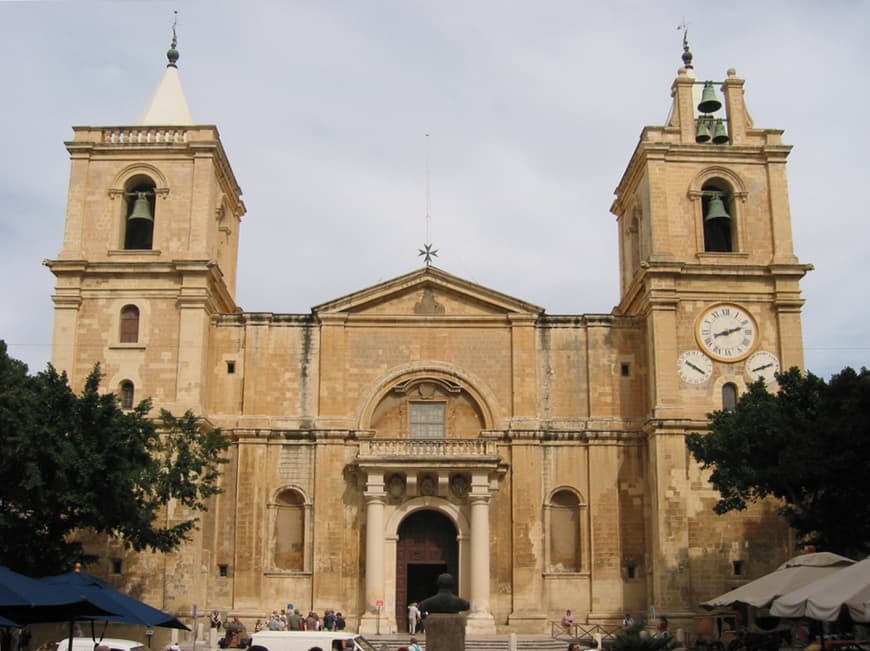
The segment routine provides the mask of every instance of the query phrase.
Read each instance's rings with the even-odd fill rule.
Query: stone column
[[[471,528],[471,544],[470,557],[471,573],[470,592],[471,612],[467,621],[468,632],[473,635],[490,635],[496,632],[494,618],[490,611],[490,556],[489,493],[488,478],[485,473],[476,473],[472,480],[472,491],[469,496]]]
[[[372,635],[386,632],[386,620],[382,606],[379,613],[378,603],[385,604],[384,582],[385,578],[384,551],[384,507],[386,498],[382,473],[368,474],[364,496],[366,501],[366,511],[365,610],[360,619],[360,633]]]

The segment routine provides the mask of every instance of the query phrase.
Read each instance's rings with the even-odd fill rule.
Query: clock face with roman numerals
[[[699,350],[689,350],[682,353],[679,357],[677,363],[677,367],[678,373],[683,381],[690,384],[701,384],[710,379],[713,369],[713,363],[711,359]]]
[[[758,340],[758,327],[753,317],[741,306],[731,303],[719,303],[708,307],[701,314],[696,322],[695,333],[697,343],[706,354],[719,361],[734,362],[746,358],[756,347]]]
[[[750,356],[746,363],[745,368],[746,374],[754,381],[763,378],[768,386],[775,382],[775,374],[780,371],[780,362],[774,354],[767,351],[762,350],[756,352]]]

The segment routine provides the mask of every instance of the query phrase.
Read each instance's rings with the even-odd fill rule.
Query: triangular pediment
[[[437,268],[429,266],[314,307],[313,312],[320,317],[332,314],[336,315],[382,317],[466,317],[502,317],[509,314],[522,314],[535,317],[545,312],[542,308],[457,277]]]

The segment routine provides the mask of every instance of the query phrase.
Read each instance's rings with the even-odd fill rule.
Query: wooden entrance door
[[[441,513],[429,510],[422,510],[409,515],[401,524],[398,532],[396,582],[396,619],[399,632],[408,631],[408,605],[413,602],[419,602],[437,592],[436,581],[439,574],[447,572],[453,576],[455,583],[459,586],[457,531],[452,521]]]

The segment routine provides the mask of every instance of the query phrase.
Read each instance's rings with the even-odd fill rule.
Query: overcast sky
[[[63,142],[72,138],[71,125],[135,125],[163,74],[174,9],[178,9],[179,71],[195,123],[217,124],[248,208],[242,224],[237,301],[245,311],[308,313],[311,307],[421,267],[418,251],[425,239],[425,134],[430,132],[432,240],[439,251],[436,267],[542,307],[550,314],[607,313],[619,301],[616,223],[609,211],[615,189],[644,125],[663,125],[670,107],[670,86],[681,63],[681,22],[686,18],[698,78],[722,80],[730,66],[746,81],[746,102],[757,127],[785,129],[784,141],[795,146],[788,164],[796,254],[816,269],[804,279],[804,335],[807,368],[826,378],[844,366],[870,366],[870,312],[866,250],[870,239],[870,127],[864,116],[870,104],[870,2],[624,2],[472,0],[458,1],[178,2],[0,2],[0,69],[2,73],[0,184],[0,278],[6,303],[0,313],[0,338],[7,340],[11,354],[40,371],[50,358],[53,276],[41,263],[61,250],[69,167]]]

